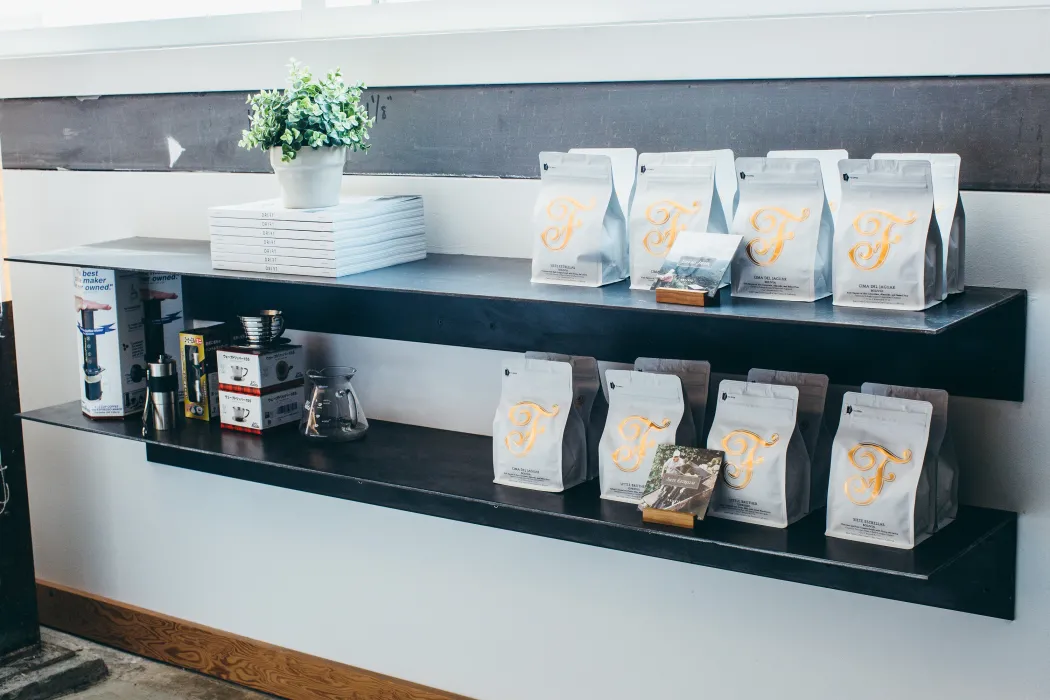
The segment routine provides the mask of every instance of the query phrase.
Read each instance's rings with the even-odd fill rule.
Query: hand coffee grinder
[[[94,322],[94,310],[83,308],[80,312],[84,362],[82,368],[84,378],[85,396],[87,401],[96,401],[101,399],[102,393],[101,374],[104,370],[98,364],[97,339]]]
[[[143,437],[147,435],[151,416],[154,430],[167,432],[176,426],[176,408],[178,397],[178,380],[175,361],[170,355],[160,354],[155,361],[147,363],[147,391],[142,422]]]

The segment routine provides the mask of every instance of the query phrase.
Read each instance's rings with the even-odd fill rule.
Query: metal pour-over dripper
[[[97,336],[90,332],[94,330],[94,311],[90,309],[84,309],[80,311],[81,317],[81,328],[86,332],[82,332],[83,353],[84,359],[82,369],[84,377],[85,395],[86,399],[90,401],[100,400],[102,396],[101,374],[104,370],[98,365]]]
[[[257,316],[238,316],[243,327],[249,345],[255,347],[262,347],[272,344],[280,338],[286,328],[281,310],[261,310]]]

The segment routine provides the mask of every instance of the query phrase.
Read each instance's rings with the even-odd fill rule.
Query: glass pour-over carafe
[[[307,372],[306,399],[299,430],[305,437],[320,441],[349,441],[359,439],[367,433],[368,423],[351,382],[357,371],[353,368],[336,366]]]

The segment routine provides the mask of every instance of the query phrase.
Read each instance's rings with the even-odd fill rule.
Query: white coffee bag
[[[845,160],[840,165],[843,182],[842,206],[837,218],[833,257],[834,277],[834,304],[845,306],[922,310],[939,302],[941,298],[941,240],[937,222],[934,216],[931,166],[928,161],[882,160]]]
[[[594,358],[583,356],[572,356],[563,354],[532,351],[526,351],[525,358],[569,363],[572,369],[573,401],[572,409],[578,413],[586,429],[586,447],[588,460],[587,479],[597,478],[598,464],[598,442],[604,426],[605,410],[600,410],[600,416],[596,416],[596,406],[599,401],[600,387],[598,365]]]
[[[609,156],[545,152],[540,154],[541,172],[541,186],[533,216],[534,236],[532,274],[532,282],[583,286],[599,286],[619,281],[627,276],[627,249],[626,222],[613,191],[612,165]]]
[[[943,291],[945,295],[965,291],[965,214],[963,210],[959,185],[961,165],[961,157],[956,154],[941,154],[919,153],[907,154],[895,153],[875,153],[871,159],[910,160],[925,160],[931,162],[934,207],[942,244],[942,271]]]
[[[833,444],[827,513],[827,536],[900,548],[910,549],[927,537],[932,529],[929,505],[929,489],[925,460],[933,409],[930,403],[847,391],[844,396],[839,425]]]
[[[744,238],[732,264],[732,294],[738,297],[802,301],[814,301],[831,293],[831,253],[834,225],[825,197],[819,162],[814,159],[764,158],[738,158],[736,163],[739,176],[740,199],[731,232]]]
[[[926,460],[930,494],[931,520],[934,524],[934,531],[939,530],[954,521],[958,507],[958,464],[953,440],[947,418],[949,395],[945,390],[930,389],[871,383],[864,383],[861,388],[861,393],[930,402],[932,410]]]
[[[782,528],[804,516],[809,511],[809,461],[797,423],[798,388],[794,387],[725,380],[720,383],[714,419],[707,441],[708,449],[725,451],[725,464],[711,504],[710,515],[727,519]]]
[[[684,446],[696,446],[702,444],[706,415],[711,369],[710,362],[672,359],[648,358],[637,358],[633,369],[642,372],[651,372],[676,375],[681,380],[685,401],[685,415],[677,433],[676,444]]]
[[[771,151],[767,152],[767,158],[814,158],[819,161],[825,194],[833,219],[838,210],[841,199],[841,178],[839,172],[839,161],[849,159],[848,152],[844,149],[829,149],[827,150],[787,150]]]
[[[495,483],[552,492],[563,491],[585,480],[587,471],[585,427],[578,412],[573,410],[572,368],[569,363],[519,358],[504,361],[501,397],[493,423],[493,451]]]
[[[818,452],[818,446],[822,438],[827,436],[823,418],[829,381],[828,375],[763,369],[756,368],[749,371],[747,378],[749,382],[793,386],[799,390],[797,416],[797,425],[810,460],[810,485],[809,512],[825,506],[830,465],[829,459],[822,459]]]
[[[685,405],[681,383],[678,376],[608,369],[607,374],[610,396],[609,409],[605,427],[599,445],[599,469],[601,498],[632,503],[640,502],[651,468],[656,446],[663,444],[674,444],[677,430],[684,417]]]
[[[715,184],[716,163],[713,155],[690,152],[675,153],[644,153],[639,157],[637,184],[629,221],[631,287],[635,289],[650,289],[679,233],[685,230],[707,232],[728,233],[728,224]]]
[[[629,219],[630,206],[635,190],[638,154],[635,148],[571,148],[568,153],[577,153],[589,155],[605,155],[611,159],[614,190],[621,212]]]

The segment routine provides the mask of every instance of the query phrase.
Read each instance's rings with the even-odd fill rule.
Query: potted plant
[[[364,86],[360,83],[348,85],[343,81],[340,69],[330,70],[324,78],[317,78],[293,59],[290,64],[289,87],[284,90],[264,90],[247,98],[251,106],[250,129],[244,130],[239,145],[247,149],[258,147],[269,152],[270,161],[279,182],[284,207],[298,209],[338,205],[343,168],[349,151],[367,151],[368,130],[374,123],[360,100]]]

